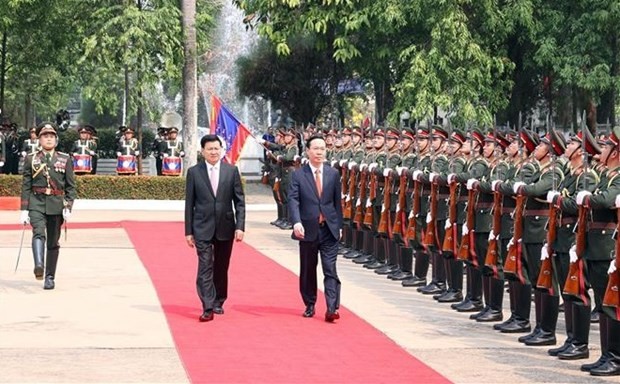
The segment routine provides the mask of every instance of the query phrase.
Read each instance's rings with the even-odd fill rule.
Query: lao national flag
[[[224,157],[227,162],[235,165],[239,158],[246,140],[251,134],[247,127],[242,123],[224,106],[219,98],[212,96],[211,98],[212,114],[211,112],[210,130],[211,134],[216,134],[225,140],[225,146],[226,152]]]

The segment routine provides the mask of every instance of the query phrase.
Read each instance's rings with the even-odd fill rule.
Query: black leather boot
[[[53,250],[48,250],[45,270],[45,274],[44,289],[46,290],[50,290],[55,288],[55,283],[54,281],[59,252],[59,249]]]
[[[557,342],[555,333],[559,311],[559,296],[552,296],[546,291],[541,293],[541,312],[540,330],[539,334],[525,341],[525,345],[532,346],[536,346],[555,345]]]
[[[371,269],[377,269],[381,267],[385,264],[386,259],[385,238],[374,238],[373,240],[374,249],[373,253],[375,260],[371,262],[364,264],[364,268]]]
[[[503,316],[502,307],[504,291],[504,281],[489,276],[489,297],[488,305],[491,309],[485,313],[477,318],[476,317],[476,321],[481,322],[494,322],[503,320]]]
[[[518,338],[518,341],[522,343],[527,343],[525,342],[532,338],[538,337],[541,332],[542,332],[540,324],[541,323],[542,311],[541,300],[542,294],[540,289],[534,289],[535,316],[536,320],[534,330],[529,334]]]
[[[607,319],[610,319],[606,316],[602,316],[599,320],[600,331],[601,349],[601,356],[594,362],[581,365],[580,370],[583,371],[588,372],[605,364],[609,358],[609,348],[608,341],[606,336],[608,333],[608,323]]]
[[[402,281],[408,279],[412,277],[411,266],[412,266],[413,250],[407,247],[399,246],[398,249],[399,259],[398,263],[399,265],[399,269],[387,276],[391,279],[397,281]]]
[[[607,323],[603,330],[601,328],[601,344],[603,344],[603,339],[606,339],[607,349],[607,360],[599,366],[590,370],[590,374],[594,376],[616,376],[620,375],[620,322],[609,317],[604,313],[600,313],[599,321]]]
[[[423,277],[425,281],[428,273],[430,258],[429,254],[421,250],[417,250],[415,254],[414,271],[414,276]]]
[[[33,238],[32,243],[32,248],[34,263],[34,275],[37,280],[42,280],[44,273],[44,265],[45,243],[45,239],[39,238]]]
[[[567,337],[563,345],[557,348],[553,348],[548,350],[548,354],[551,356],[556,356],[560,353],[567,349],[573,341],[573,324],[572,326],[573,318],[573,304],[571,300],[566,300],[563,302],[564,306],[564,312],[565,326]]]
[[[397,244],[393,241],[389,239],[385,239],[384,245],[386,250],[386,262],[384,266],[375,270],[374,272],[380,275],[387,275],[398,270],[398,251]]]
[[[504,325],[499,328],[500,332],[505,333],[525,333],[531,331],[531,326],[529,320],[531,305],[531,286],[518,283],[516,283],[510,287],[511,292],[513,292],[515,300],[515,309],[513,321]]]
[[[585,359],[589,357],[589,347],[588,349],[590,326],[590,313],[591,309],[590,305],[585,305],[582,303],[574,303],[573,308],[573,341],[566,350],[558,354],[558,358],[562,360],[570,360]]]

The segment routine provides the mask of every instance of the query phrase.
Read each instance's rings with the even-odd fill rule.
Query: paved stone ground
[[[42,291],[40,283],[31,278],[30,233],[26,233],[20,269],[12,273],[21,231],[0,231],[0,382],[188,382],[177,354],[153,288],[124,231],[118,229],[70,230],[68,243],[63,244],[59,266],[62,276],[55,291]],[[341,258],[337,267],[343,284],[342,303],[412,354],[457,383],[537,382],[560,383],[590,383],[619,382],[616,378],[606,381],[592,377],[579,371],[580,364],[587,361],[565,362],[548,356],[545,348],[526,347],[516,341],[517,335],[505,335],[492,330],[490,324],[480,324],[468,319],[469,314],[459,314],[425,296]],[[274,211],[248,212],[246,242],[296,274],[298,267],[297,244],[290,239],[290,233],[266,224],[276,217]],[[75,211],[72,220],[76,222],[131,220],[183,220],[183,213],[178,211],[84,211]],[[248,184],[246,190],[248,204],[272,203],[269,191],[261,184]],[[598,325],[592,325],[591,337],[591,362],[599,356]],[[16,223],[19,212],[0,211],[0,223]],[[558,326],[558,337],[563,342],[564,324],[561,317]],[[346,317],[339,324],[346,327]],[[370,355],[374,351],[359,351]],[[300,299],[300,313],[304,308]],[[386,371],[386,382],[391,382]],[[505,308],[509,304],[505,295]]]

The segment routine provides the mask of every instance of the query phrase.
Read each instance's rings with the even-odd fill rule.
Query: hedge
[[[83,199],[120,199],[139,200],[143,199],[166,200],[183,200],[185,197],[185,177],[141,176],[121,176],[87,175],[77,177],[77,188],[78,198]],[[0,175],[0,196],[21,196],[22,175]]]

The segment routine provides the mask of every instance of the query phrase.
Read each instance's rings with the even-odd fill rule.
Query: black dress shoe
[[[386,275],[398,269],[398,266],[394,265],[386,264],[379,268],[374,271],[377,274],[382,275]]]
[[[446,291],[448,292],[440,296],[442,297],[437,298],[438,303],[457,303],[462,301],[463,300],[463,296],[461,291]]]
[[[591,312],[590,319],[591,324],[598,323],[599,323],[599,312],[595,310]]]
[[[413,276],[411,272],[399,270],[400,271],[396,271],[388,276],[389,279],[396,281],[402,281],[410,278]]]
[[[501,328],[505,326],[515,320],[515,318],[514,314],[510,314],[512,315],[505,321],[499,324],[494,324],[493,327],[494,330],[501,330]]]
[[[224,310],[222,306],[221,305],[219,306],[215,306],[213,310],[214,313],[220,315],[224,314]]]
[[[602,354],[597,361],[594,362],[581,365],[580,370],[585,372],[589,372],[593,369],[597,368],[606,363],[609,358],[606,354]]]
[[[470,315],[469,318],[471,320],[475,320],[484,314],[491,309],[489,305],[485,306],[478,312]]]
[[[207,310],[203,312],[203,314],[199,317],[199,321],[202,322],[206,322],[211,321],[214,319],[214,315],[212,310]]]
[[[500,310],[498,310],[491,309],[486,312],[477,318],[476,319],[477,322],[493,322],[502,321],[503,319],[503,312]]]
[[[364,268],[373,270],[376,269],[383,267],[385,264],[377,260],[373,261],[375,262],[371,262],[364,264]]]
[[[46,276],[45,279],[43,289],[47,290],[51,290],[55,288],[54,276]]]
[[[550,349],[546,352],[551,356],[556,356],[560,353],[564,351],[569,347],[571,343],[570,339],[567,339],[562,346],[555,348]]]
[[[528,346],[540,346],[555,345],[557,342],[556,337],[554,332],[547,332],[541,329],[536,335],[526,340],[524,344]]]
[[[479,311],[483,309],[483,305],[480,301],[476,301],[470,300],[466,305],[460,306],[456,309],[459,312],[475,312]]]
[[[557,357],[562,360],[573,360],[584,359],[589,358],[589,350],[587,344],[577,344],[571,343],[569,347],[565,351],[558,353]]]
[[[542,332],[542,329],[538,326],[536,326],[532,332],[526,335],[522,336],[518,338],[518,342],[523,343],[524,343],[531,338],[532,338],[538,335],[538,333]]]
[[[315,309],[314,305],[308,305],[302,315],[303,317],[308,318],[313,317],[315,314]]]
[[[499,330],[501,331],[499,332],[506,333],[521,333],[530,332],[531,330],[531,326],[529,320],[522,320],[514,319],[513,321],[507,324]]]
[[[332,312],[331,311],[327,311],[325,315],[325,321],[328,322],[333,322],[338,319],[340,318],[340,316],[337,310]]]
[[[353,263],[358,264],[365,264],[371,261],[373,261],[375,260],[373,256],[371,255],[364,254],[362,255],[357,257],[353,259],[352,258]]]
[[[445,283],[443,283],[431,282],[431,283],[424,287],[418,288],[417,291],[423,294],[428,295],[432,295],[441,293],[445,292],[446,288],[446,287]]]
[[[620,362],[613,358],[609,358],[609,359],[599,366],[590,370],[590,374],[594,376],[615,376],[620,375]]]
[[[358,257],[362,255],[363,255],[363,253],[359,251],[355,250],[354,251],[346,253],[343,254],[343,257],[347,259],[353,259]]]
[[[455,310],[457,310],[459,307],[467,305],[470,305],[471,301],[471,298],[467,296],[465,296],[461,301],[457,303],[451,304],[451,308]]]
[[[417,277],[415,275],[410,278],[402,281],[401,283],[403,287],[417,287],[426,285],[426,278]]]

